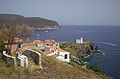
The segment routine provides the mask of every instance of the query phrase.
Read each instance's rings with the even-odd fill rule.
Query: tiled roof
[[[56,47],[49,46],[48,48],[53,49],[51,50],[56,50],[60,52],[66,52],[66,51],[60,48],[56,48]]]
[[[45,51],[47,52],[44,52],[44,55],[52,54],[54,52],[49,51]]]
[[[56,49],[60,52],[64,52],[66,51],[60,48],[58,48]]]
[[[57,48],[52,46],[49,46],[47,47],[53,50],[57,50]]]
[[[43,41],[46,43],[52,43],[56,41],[52,39],[51,39],[47,39]]]
[[[54,47],[51,49],[56,50],[58,49]]]
[[[51,56],[55,58],[61,55],[56,54]]]
[[[41,40],[37,39],[33,41],[33,43],[37,43],[38,44],[42,42]]]

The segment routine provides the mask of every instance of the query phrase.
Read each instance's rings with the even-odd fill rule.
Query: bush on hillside
[[[0,54],[5,48],[5,46],[3,42],[1,40],[0,42]]]
[[[2,53],[5,49],[5,46],[3,42],[4,41],[0,41],[0,60],[2,57]]]
[[[89,69],[90,69],[96,72],[101,73],[101,69],[96,65],[94,64],[90,66]]]

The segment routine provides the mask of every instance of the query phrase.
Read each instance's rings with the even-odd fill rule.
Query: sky
[[[2,13],[8,14],[6,13],[13,14],[17,14],[22,15],[28,17],[28,16],[33,17],[40,17],[49,19],[57,21],[59,24],[64,25],[120,25],[120,0],[0,0],[0,14],[4,14]]]

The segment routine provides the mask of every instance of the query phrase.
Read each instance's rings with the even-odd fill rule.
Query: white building
[[[58,55],[56,58],[62,61],[66,62],[70,62],[70,57],[69,59],[70,52],[69,52],[62,50],[64,49],[58,48],[57,47]]]
[[[82,36],[80,39],[76,39],[76,43],[78,43],[82,44],[84,42]]]
[[[69,54],[70,56],[70,53],[66,51],[62,50],[64,49],[58,48],[50,48],[50,50],[43,53],[47,56],[52,56],[61,61],[68,62],[70,61]]]
[[[81,37],[80,42],[82,45],[83,42],[83,38]]]
[[[28,67],[28,57],[24,56],[26,55],[20,55],[22,56],[18,56],[20,66],[24,67]]]
[[[59,56],[55,57],[58,59],[64,62],[70,62],[69,56],[69,52],[61,52],[60,51]]]
[[[80,39],[76,39],[76,43],[80,43]]]

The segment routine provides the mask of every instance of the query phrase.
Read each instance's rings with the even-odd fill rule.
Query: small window
[[[67,55],[66,53],[64,58],[67,59]]]

